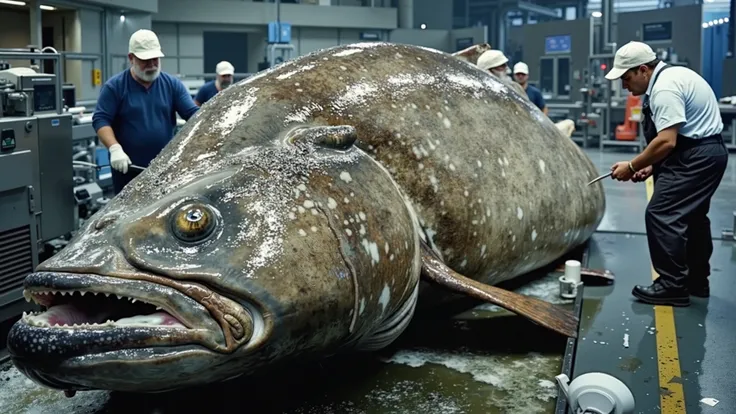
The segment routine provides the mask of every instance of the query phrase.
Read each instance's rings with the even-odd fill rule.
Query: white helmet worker
[[[491,49],[481,54],[477,61],[477,65],[480,69],[484,70],[488,70],[499,67],[504,65],[508,62],[508,58],[499,50]]]
[[[519,62],[514,65],[513,72],[515,74],[521,74],[528,75],[529,73],[529,69],[527,64],[523,62]]]

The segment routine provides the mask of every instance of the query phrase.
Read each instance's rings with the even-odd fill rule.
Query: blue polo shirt
[[[218,91],[214,80],[208,82],[201,87],[196,95],[195,100],[201,105],[209,100],[216,95],[220,91]]]
[[[154,159],[173,137],[176,124],[176,113],[187,121],[200,108],[195,105],[187,89],[179,79],[163,72],[147,89],[135,80],[129,69],[110,78],[104,85],[97,100],[97,104],[93,117],[93,127],[97,132],[101,127],[110,126],[113,130],[117,140],[131,160],[133,164],[145,167]]]
[[[547,105],[544,99],[540,90],[534,86],[527,84],[526,91],[527,95],[532,103],[533,103],[541,110]]]

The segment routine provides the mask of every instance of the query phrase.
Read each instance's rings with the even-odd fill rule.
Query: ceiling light
[[[125,22],[125,15],[122,15],[121,13],[120,18],[120,22]]]
[[[13,5],[18,6],[24,6],[27,4],[23,1],[9,0],[0,0],[0,3],[5,4]]]
[[[596,18],[598,18],[602,17],[602,13],[598,11],[594,11],[596,12],[592,12],[592,16]]]
[[[702,27],[705,28],[709,27],[708,26],[708,23],[702,23]]]
[[[56,7],[47,5],[41,5],[38,7],[42,10],[52,11],[56,10]]]

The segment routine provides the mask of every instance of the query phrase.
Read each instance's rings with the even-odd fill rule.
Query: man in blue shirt
[[[528,97],[535,105],[547,115],[548,113],[548,108],[540,90],[533,86],[528,84],[529,70],[528,65],[522,62],[518,62],[513,69],[515,79],[526,91]]]
[[[201,87],[196,96],[194,101],[196,105],[201,106],[213,97],[218,93],[232,84],[234,72],[234,68],[233,65],[226,61],[220,61],[216,67],[216,80],[208,82]]]
[[[103,87],[98,98],[97,105],[93,118],[93,126],[100,140],[109,150],[113,184],[115,195],[142,171],[136,168],[128,168],[131,164],[143,167],[147,167],[173,137],[176,124],[176,113],[186,121],[195,114],[198,108],[194,103],[187,89],[179,79],[161,71],[160,59],[163,55],[157,35],[151,31],[143,29],[135,32],[129,40],[129,54],[130,68],[110,78]]]

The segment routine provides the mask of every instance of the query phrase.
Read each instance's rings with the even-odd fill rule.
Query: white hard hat
[[[513,72],[515,74],[519,73],[528,75],[529,73],[529,69],[527,64],[523,62],[519,62],[514,65]]]
[[[233,75],[234,73],[234,69],[233,65],[226,61],[220,61],[216,66],[216,74],[219,75]]]
[[[499,50],[492,50],[487,51],[480,55],[477,61],[477,66],[481,69],[486,70],[500,66],[508,62],[508,58]]]
[[[142,60],[148,60],[150,59],[164,57],[157,35],[152,31],[145,29],[140,29],[131,35],[129,42],[129,53],[133,54],[138,58]]]
[[[609,80],[614,80],[618,79],[628,70],[653,61],[657,57],[651,47],[646,44],[641,42],[631,41],[617,50],[614,59],[613,68],[604,76]]]

